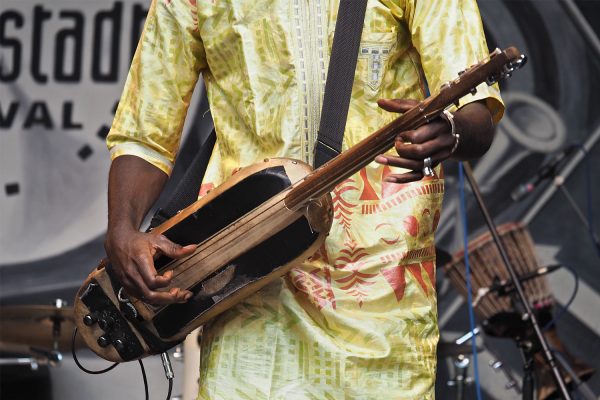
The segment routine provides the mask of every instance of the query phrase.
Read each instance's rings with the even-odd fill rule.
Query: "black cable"
[[[79,369],[89,374],[102,374],[107,372],[111,370],[116,367],[120,363],[115,363],[107,368],[102,370],[90,370],[82,366],[77,357],[75,351],[75,344],[77,332],[77,328],[75,328],[73,332],[71,346],[71,351],[74,361]]]
[[[148,400],[149,400],[149,394],[148,383],[146,374],[144,366],[142,360],[140,360],[142,359],[138,360],[140,366],[143,379],[145,394],[145,399]]]
[[[169,382],[168,391],[167,395],[166,400],[169,400],[171,397],[172,390],[173,384],[173,378],[169,378],[168,381]]]
[[[566,313],[573,302],[578,292],[579,286],[579,277],[576,271],[572,268],[564,264],[563,267],[569,270],[573,276],[574,280],[574,286],[573,291],[567,303],[563,306],[559,305],[560,309],[556,313],[556,314],[542,329],[547,330],[554,326]]]

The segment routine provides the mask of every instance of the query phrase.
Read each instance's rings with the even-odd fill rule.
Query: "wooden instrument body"
[[[328,194],[311,202],[301,210],[289,210],[283,201],[290,187],[311,172],[311,167],[299,161],[281,158],[269,159],[239,171],[223,184],[152,231],[151,234],[163,234],[175,242],[184,245],[195,243],[199,245],[195,253],[186,259],[174,261],[164,256],[154,261],[160,274],[173,269],[174,277],[170,287],[185,287],[195,294],[187,303],[164,306],[152,306],[138,299],[129,298],[129,303],[118,300],[119,285],[109,274],[110,267],[106,259],[91,273],[77,294],[74,307],[77,326],[87,345],[102,358],[116,362],[133,360],[162,352],[180,342],[193,330],[284,274],[295,265],[311,256],[323,244],[331,226],[332,216],[331,198]],[[89,324],[83,323],[86,316]]]

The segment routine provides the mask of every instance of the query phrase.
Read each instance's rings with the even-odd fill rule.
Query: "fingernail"
[[[387,164],[388,161],[386,157],[382,156],[378,156],[375,158],[375,162],[382,164]]]

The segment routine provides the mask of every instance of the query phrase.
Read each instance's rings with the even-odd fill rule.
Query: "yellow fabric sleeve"
[[[412,38],[412,42],[419,54],[430,92],[434,94],[438,92],[442,84],[456,78],[459,72],[472,65],[488,57],[489,53],[485,39],[480,14],[475,0],[406,0],[404,9],[406,22]],[[459,107],[474,101],[485,99],[495,123],[499,122],[504,112],[504,108],[497,84],[490,87],[483,83],[477,87],[477,93],[473,95],[467,95],[460,100]]]
[[[153,0],[146,21],[145,26],[129,71],[124,90],[110,131],[107,138],[107,145],[111,152],[112,159],[125,154],[141,157],[170,175],[179,144],[183,125],[193,90],[201,71],[207,67],[204,48],[198,30],[198,17],[195,2],[190,0]]]

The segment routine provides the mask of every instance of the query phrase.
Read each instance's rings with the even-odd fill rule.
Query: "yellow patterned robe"
[[[381,182],[393,169],[373,163],[339,185],[333,193],[335,218],[327,243],[312,259],[293,269],[288,275],[214,320],[204,331],[199,399],[433,399],[437,339],[434,255],[434,231],[440,218],[444,176],[438,166],[435,177],[404,185]],[[338,5],[334,0],[154,0],[108,140],[112,158],[125,154],[138,155],[169,174],[177,151],[182,127],[194,84],[201,73],[207,88],[218,138],[201,190],[201,195],[229,177],[236,169],[276,155],[311,161]],[[424,98],[428,86],[433,92],[461,70],[488,55],[475,0],[369,0],[343,146],[347,148],[395,117],[376,106],[377,98]],[[468,95],[461,103],[485,99],[497,122],[504,110],[496,87],[481,86],[475,96]]]

